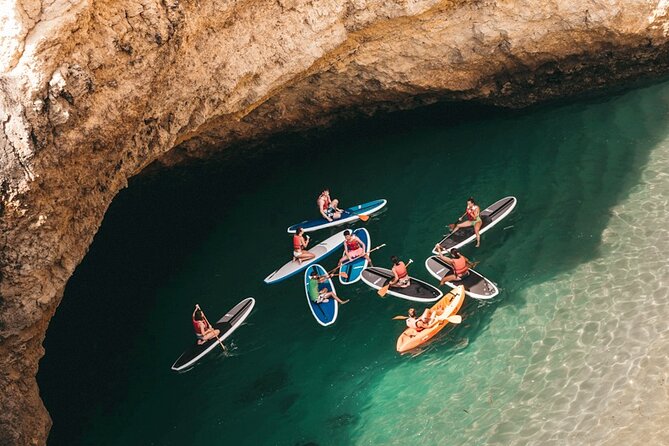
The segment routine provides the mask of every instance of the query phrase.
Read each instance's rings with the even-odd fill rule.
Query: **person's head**
[[[400,261],[398,257],[396,256],[391,256],[391,261],[394,265],[398,265]]]
[[[302,235],[304,231],[304,229],[300,227],[299,226],[296,230],[296,235]]]
[[[310,277],[314,279],[318,278],[318,271],[314,266],[311,271]]]
[[[347,239],[348,240],[352,235],[351,231],[347,229],[347,230],[344,231],[344,235],[345,239]]]
[[[414,318],[416,314],[416,313],[414,308],[410,308],[408,311],[408,313],[409,317],[410,317]]]
[[[203,315],[201,310],[197,309],[195,312],[194,319],[199,321],[203,320]]]
[[[456,258],[460,258],[460,254],[458,250],[456,248],[452,248],[449,252],[451,256],[451,257]]]
[[[473,197],[469,197],[467,201],[467,204],[471,206],[476,205],[476,203]]]
[[[328,189],[327,187],[323,189],[322,194],[330,195],[329,194],[329,187]]]

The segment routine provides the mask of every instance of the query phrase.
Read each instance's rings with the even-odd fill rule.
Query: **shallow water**
[[[260,153],[235,150],[217,166],[193,167],[138,179],[115,200],[89,253],[71,280],[47,334],[46,351],[38,377],[44,400],[55,422],[49,444],[137,444],[176,445],[197,443],[294,445],[391,444],[669,444],[669,316],[667,279],[669,271],[669,83],[599,100],[539,109],[520,114],[485,113],[463,121],[440,107],[347,125],[306,139],[291,136]],[[382,266],[392,253],[414,259],[411,274],[433,281],[421,265],[450,222],[462,213],[467,196],[474,195],[484,206],[506,195],[516,195],[520,204],[506,220],[483,236],[482,248],[464,247],[464,254],[481,262],[477,270],[498,284],[502,293],[492,302],[469,301],[463,308],[464,321],[412,355],[399,356],[393,349],[403,323],[391,320],[413,304],[394,298],[381,299],[361,283],[337,289],[350,303],[340,308],[338,323],[328,329],[317,325],[308,308],[299,276],[269,287],[261,279],[288,259],[291,244],[284,228],[314,213],[314,197],[325,183],[347,205],[378,198],[390,200],[386,211],[366,223],[374,245],[388,243],[373,259]],[[190,312],[197,301],[213,320],[249,294],[258,300],[252,316],[231,338],[231,355],[216,354],[187,374],[174,374],[169,367],[191,340]],[[94,330],[100,335],[81,340],[79,332]],[[322,263],[329,269],[337,262],[335,255]],[[324,239],[333,231],[322,231],[311,238]]]

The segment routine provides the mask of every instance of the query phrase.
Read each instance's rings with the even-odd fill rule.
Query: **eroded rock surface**
[[[65,283],[86,252],[111,200],[130,178],[154,160],[172,164],[190,156],[206,157],[230,144],[254,140],[282,131],[325,125],[338,116],[414,107],[435,101],[474,100],[513,108],[648,76],[658,76],[669,72],[668,1],[622,0],[594,1],[554,0],[489,1],[379,0],[180,1],[176,0],[5,0],[0,9],[0,192],[2,211],[0,222],[0,445],[45,444],[51,421],[40,400],[35,378],[47,325],[62,296]]]

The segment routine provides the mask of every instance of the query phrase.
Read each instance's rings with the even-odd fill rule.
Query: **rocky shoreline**
[[[2,124],[0,160],[0,390],[0,444],[45,444],[51,420],[40,399],[35,377],[46,329],[62,297],[65,284],[85,254],[113,198],[133,176],[155,161],[169,166],[191,157],[208,158],[228,146],[256,141],[278,133],[325,126],[340,118],[411,108],[442,101],[471,101],[513,108],[604,89],[645,78],[655,78],[669,74],[669,3],[634,1],[612,3],[456,1],[345,2],[315,1],[241,2],[194,4],[165,1],[82,2],[19,0],[13,9],[0,12],[0,120]]]

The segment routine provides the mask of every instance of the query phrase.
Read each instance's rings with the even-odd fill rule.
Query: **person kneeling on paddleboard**
[[[469,260],[456,249],[454,247],[449,251],[451,258],[442,255],[443,249],[438,243],[436,246],[439,253],[438,258],[450,265],[453,269],[453,273],[445,276],[440,280],[440,286],[443,286],[447,282],[451,282],[455,280],[461,280],[469,274]]]
[[[308,288],[309,298],[316,304],[329,302],[329,298],[333,298],[342,305],[350,301],[348,300],[342,300],[332,291],[327,287],[327,279],[332,276],[328,274],[321,276],[319,275],[316,268],[313,268],[309,280]]]
[[[327,221],[331,222],[338,219],[342,217],[343,210],[338,208],[339,200],[337,199],[331,200],[329,189],[326,188],[322,191],[317,200],[318,207],[321,214]]]
[[[302,227],[297,228],[296,232],[293,236],[293,260],[297,261],[301,264],[305,260],[310,260],[315,258],[315,254],[305,250],[309,242],[309,236],[304,237],[304,231]]]
[[[466,215],[468,220],[455,224],[448,225],[452,232],[454,232],[461,228],[473,226],[475,231],[476,239],[476,247],[480,247],[480,234],[479,232],[482,225],[482,220],[480,216],[480,207],[476,204],[474,199],[471,196],[467,201],[467,205],[465,214],[457,221],[459,221]]]
[[[430,328],[436,322],[434,318],[435,315],[432,312],[430,308],[426,308],[423,313],[419,318],[416,318],[416,312],[414,308],[410,308],[408,311],[408,316],[409,316],[406,320],[406,324],[408,328],[412,328],[417,331],[421,331],[425,329]]]
[[[343,255],[339,261],[337,266],[341,266],[343,262],[352,260],[361,257],[365,257],[369,263],[369,268],[373,265],[370,257],[368,253],[366,253],[366,249],[365,245],[356,235],[352,235],[351,230],[345,230],[344,233],[345,240],[344,245],[344,251]]]
[[[192,315],[192,320],[195,332],[197,339],[197,344],[200,345],[211,339],[212,339],[220,335],[220,330],[212,328],[209,324],[204,317],[202,312],[198,304],[196,304],[194,311]]]
[[[390,287],[407,288],[410,284],[410,278],[408,274],[407,268],[404,262],[400,260],[397,256],[392,256],[391,258],[392,264],[393,262],[392,270],[394,277],[390,282]]]

